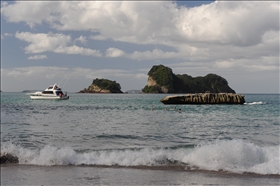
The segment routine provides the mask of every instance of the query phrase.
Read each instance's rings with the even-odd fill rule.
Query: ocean
[[[68,93],[70,100],[32,100],[24,93],[9,93],[1,92],[1,156],[9,154],[18,158],[19,163],[1,164],[1,185],[280,185],[280,140],[279,136],[280,118],[280,102],[278,94],[244,94],[246,102],[244,105],[164,105],[159,100],[171,94],[88,94]],[[179,108],[183,112],[178,112]]]

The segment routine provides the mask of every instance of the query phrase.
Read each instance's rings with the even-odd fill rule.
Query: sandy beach
[[[239,174],[235,174],[222,172],[200,171],[190,171],[179,169],[168,169],[160,170],[160,167],[157,168],[153,167],[152,169],[140,167],[134,168],[95,166],[43,166],[21,165],[1,165],[1,186],[16,185],[279,185],[280,181],[280,176],[278,175]]]

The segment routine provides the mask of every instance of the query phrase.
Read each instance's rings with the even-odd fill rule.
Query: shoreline
[[[217,170],[219,171],[211,170],[205,170],[194,167],[179,165],[159,165],[147,166],[143,165],[137,166],[132,166],[110,165],[40,165],[24,164],[11,163],[7,164],[1,164],[0,167],[29,167],[33,167],[60,168],[94,168],[115,169],[124,169],[139,170],[143,170],[164,171],[184,172],[189,173],[198,173],[207,174],[215,176],[216,175],[228,177],[250,177],[255,178],[253,177],[262,178],[276,178],[280,179],[280,175],[276,174],[262,174],[247,172],[239,173],[231,172],[224,170]]]
[[[219,172],[203,171],[189,171],[178,169],[174,169],[158,167],[154,167],[150,169],[141,167],[134,168],[136,167],[102,166],[83,166],[85,165],[77,166],[60,165],[52,166],[22,165],[13,164],[1,165],[1,185],[78,185],[206,185],[274,185],[278,185],[280,180],[280,176],[266,176],[246,174],[231,174]]]

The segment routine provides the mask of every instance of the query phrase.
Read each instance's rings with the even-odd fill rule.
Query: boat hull
[[[61,96],[63,97],[57,96],[33,96],[35,95],[29,97],[33,100],[65,100],[69,99],[69,96]]]
[[[64,94],[61,89],[57,84],[53,84],[55,85],[52,85],[43,91],[42,92],[38,91],[34,93],[30,93],[29,95],[31,99],[36,100],[65,100],[69,99],[69,96],[67,96],[67,93]]]

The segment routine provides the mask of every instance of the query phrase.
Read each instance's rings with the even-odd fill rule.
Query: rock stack
[[[244,95],[237,94],[233,93],[200,93],[196,94],[189,94],[178,96],[168,96],[161,100],[160,101],[165,104],[244,104],[245,102]]]

